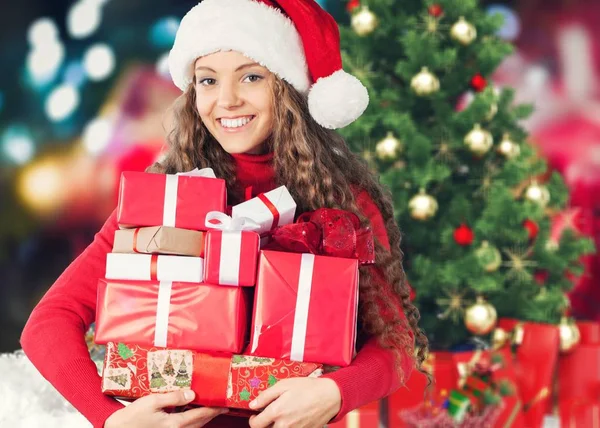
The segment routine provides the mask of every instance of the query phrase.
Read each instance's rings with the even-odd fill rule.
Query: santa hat
[[[304,94],[308,94],[308,105],[311,116],[323,127],[333,129],[344,127],[357,119],[365,110],[369,102],[368,91],[357,78],[342,70],[339,29],[334,19],[313,0],[204,0],[189,11],[182,19],[169,59],[170,73],[176,86],[185,91],[193,79],[193,66],[197,58],[218,51],[237,51],[261,64]]]

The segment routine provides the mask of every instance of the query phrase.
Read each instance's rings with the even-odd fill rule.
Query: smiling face
[[[269,70],[243,55],[234,51],[215,53],[198,58],[195,63],[195,81],[196,107],[201,119],[205,126],[227,153],[234,154],[244,153],[257,154],[264,152],[264,143],[271,134],[273,126],[273,94],[270,86],[275,77]]]

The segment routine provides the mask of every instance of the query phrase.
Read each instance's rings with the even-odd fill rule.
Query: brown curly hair
[[[266,149],[274,151],[273,164],[277,184],[286,186],[298,205],[297,215],[323,207],[344,209],[356,213],[366,225],[368,221],[359,211],[355,198],[357,189],[366,191],[379,209],[385,223],[391,251],[387,251],[380,242],[376,242],[376,265],[360,268],[359,340],[362,344],[368,337],[377,337],[381,345],[396,352],[398,363],[402,354],[415,358],[416,367],[420,369],[428,348],[427,338],[418,326],[419,311],[410,301],[402,264],[403,255],[400,248],[401,233],[394,219],[391,194],[381,186],[364,161],[350,150],[341,136],[335,132],[323,128],[314,121],[308,111],[306,98],[285,81],[274,75],[271,87],[274,99],[274,130],[266,143]],[[196,95],[193,81],[185,92],[176,100],[172,108],[174,123],[168,137],[168,149],[161,161],[148,169],[152,172],[173,173],[212,166],[217,176],[226,179],[230,205],[242,201],[242,189],[237,188],[234,158],[225,152],[203,124],[196,109]],[[373,269],[379,269],[387,281],[377,281]],[[404,310],[406,321],[399,312],[400,306]],[[398,373],[403,379],[405,373]]]

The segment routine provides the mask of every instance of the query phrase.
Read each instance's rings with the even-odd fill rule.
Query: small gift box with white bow
[[[213,211],[225,212],[227,197],[225,180],[216,178],[211,168],[196,170],[180,174],[161,174],[138,172],[124,172],[121,177],[117,215],[118,224],[122,228],[128,228],[154,226],[166,226],[194,230],[205,230],[205,218],[207,213]]]
[[[246,218],[232,218],[220,212],[211,212],[206,215],[206,225],[207,229],[204,267],[205,275],[205,282],[213,284],[235,286],[255,286],[256,277],[260,239],[259,235],[255,232],[260,226],[255,222]]]
[[[248,218],[259,224],[259,228],[254,231],[262,236],[266,235],[277,228],[277,227],[293,223],[296,209],[296,204],[289,192],[285,186],[281,186],[273,190],[262,194],[254,198],[232,207],[232,218]]]

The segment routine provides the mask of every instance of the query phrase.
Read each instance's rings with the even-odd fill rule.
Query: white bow
[[[209,178],[216,178],[216,176],[212,168],[206,168],[202,169],[194,168],[196,169],[186,172],[181,172],[176,174],[176,175],[187,176],[202,177]]]
[[[250,231],[257,230],[261,227],[258,223],[251,219],[246,217],[237,217],[233,218],[221,212],[216,211],[212,211],[206,214],[205,225],[207,228],[218,229],[225,231]],[[216,223],[210,222],[214,220],[218,221]]]

